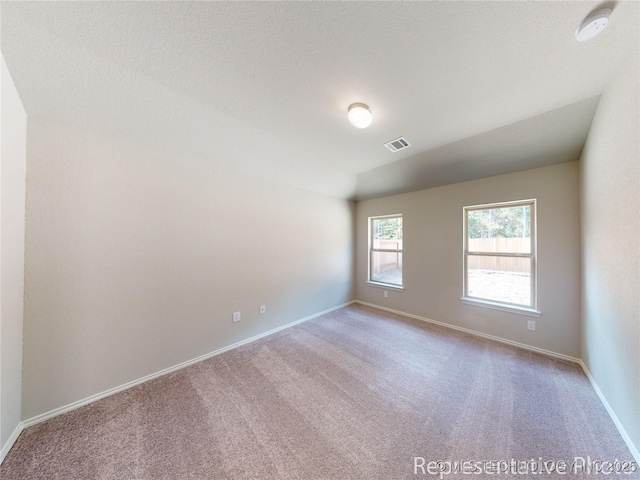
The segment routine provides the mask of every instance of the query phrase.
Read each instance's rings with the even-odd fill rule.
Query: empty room
[[[2,69],[1,128],[0,479],[323,479],[640,477],[640,1],[521,1],[328,2],[88,1],[62,2],[0,1]]]

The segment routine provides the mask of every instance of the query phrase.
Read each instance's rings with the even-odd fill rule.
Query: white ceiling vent
[[[396,152],[410,147],[411,145],[404,137],[400,137],[396,139],[386,143],[383,145],[386,147],[392,152]]]

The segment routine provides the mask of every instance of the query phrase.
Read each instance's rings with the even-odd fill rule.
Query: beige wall
[[[155,157],[90,133],[29,119],[26,243],[26,278],[23,418],[29,418],[134,380],[351,300],[353,271],[353,204],[228,171],[216,170],[207,161]],[[231,321],[232,311],[242,311],[242,321],[236,324]],[[258,306],[266,303],[268,313],[258,316]]]
[[[580,284],[579,191],[577,162],[563,164],[366,201],[357,203],[356,252],[356,297],[363,301],[573,357],[580,356]],[[537,329],[533,333],[525,328],[530,317],[460,303],[463,269],[462,263],[463,206],[524,199],[536,198],[538,211],[538,306],[543,315],[536,319]],[[403,213],[404,231],[404,292],[388,290],[389,298],[383,298],[383,289],[367,284],[367,218],[370,216]]]
[[[0,446],[5,454],[8,441],[21,420],[23,313],[24,279],[25,188],[26,156],[26,115],[3,58],[2,57],[1,74],[1,132],[0,136],[1,164],[0,170],[1,186],[1,234],[0,238],[1,258],[0,360]]]
[[[582,351],[584,361],[615,414],[635,446],[637,459],[640,448],[640,192],[640,155],[639,52],[637,46],[619,74],[602,97],[581,159],[582,253],[583,274],[582,291],[583,306]]]

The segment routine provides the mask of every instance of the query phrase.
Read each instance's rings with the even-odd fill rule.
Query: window
[[[403,220],[402,215],[388,215],[390,216],[369,217],[369,282],[398,288],[402,288],[403,283],[402,272],[403,240]]]
[[[464,285],[463,300],[472,303],[504,309],[536,314],[536,208],[536,200],[523,200],[523,201],[464,207]]]

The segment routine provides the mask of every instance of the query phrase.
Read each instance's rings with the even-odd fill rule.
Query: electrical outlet
[[[264,314],[266,311],[266,305],[261,305],[259,308],[259,314]]]
[[[527,325],[527,329],[531,331],[535,331],[536,329],[536,322],[533,320],[528,320]]]
[[[241,319],[241,312],[237,311],[239,312],[234,312],[232,316],[232,322],[239,322]]]
[[[388,291],[384,290],[386,291],[383,291],[383,294],[384,298],[388,298]]]

